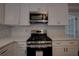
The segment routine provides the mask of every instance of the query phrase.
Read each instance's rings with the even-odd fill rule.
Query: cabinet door
[[[49,20],[48,25],[67,25],[68,21],[68,8],[67,4],[52,4],[50,9],[50,6],[49,9]]]
[[[4,4],[0,3],[0,24],[3,24],[4,20]]]
[[[9,4],[5,4],[5,24],[12,25],[18,25],[19,23],[19,15],[20,11],[19,13],[20,8],[19,10],[20,6],[19,8],[20,5],[19,4],[11,3]]]
[[[16,56],[16,54],[15,53],[17,48],[16,47],[16,42],[14,42],[5,47],[9,48],[8,49],[8,56]]]
[[[47,4],[39,3],[40,4],[34,3],[36,4],[30,4],[30,11],[33,11],[40,12],[38,11],[43,12],[47,12]]]
[[[16,51],[17,49],[17,56],[25,56],[26,55],[25,50],[26,52],[26,42],[24,41],[18,41],[17,43],[18,45]]]
[[[65,56],[78,56],[78,48],[75,46],[67,46],[69,47],[65,47]]]
[[[30,25],[29,20],[29,4],[20,4],[21,8],[20,6],[21,9],[20,10],[20,25]]]
[[[48,25],[56,25],[57,22],[56,22],[55,18],[55,14],[54,10],[55,12],[54,8],[55,8],[54,4],[50,4],[48,7]]]
[[[55,9],[54,7],[55,11],[55,20],[57,20],[57,25],[67,25],[68,23],[68,5],[66,4],[55,4]]]
[[[53,47],[53,56],[64,56],[64,48],[62,47]]]
[[[40,9],[38,4],[30,4],[30,10],[29,8],[30,13],[32,11],[39,11]]]

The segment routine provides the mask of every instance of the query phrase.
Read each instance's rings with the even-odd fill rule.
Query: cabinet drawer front
[[[19,46],[17,47],[23,48],[21,47],[26,47],[26,45],[24,44],[18,44]]]
[[[76,41],[69,41],[65,42],[65,45],[77,45],[79,43]]]
[[[61,46],[65,45],[63,41],[53,41],[53,46]]]
[[[19,41],[17,42],[19,46],[17,47],[26,47],[26,42],[24,41]]]
[[[53,46],[60,46],[71,45],[77,45],[79,43],[76,41],[53,41]]]

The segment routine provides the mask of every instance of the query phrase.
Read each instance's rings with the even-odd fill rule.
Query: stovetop
[[[48,34],[31,34],[31,36],[27,41],[27,47],[36,48],[42,48],[51,47],[52,45],[52,39],[51,39],[46,35]]]
[[[53,41],[45,34],[32,34],[31,37],[26,41]]]

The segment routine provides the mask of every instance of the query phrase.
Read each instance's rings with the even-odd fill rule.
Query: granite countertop
[[[21,41],[25,41],[27,40],[22,40],[22,38],[0,38],[0,49],[6,46],[15,42]]]
[[[21,41],[26,41],[26,39],[24,40],[21,38],[1,38],[0,41],[0,48],[4,47],[5,46],[14,42]],[[79,38],[74,38],[70,37],[72,38],[66,37],[61,37],[49,36],[53,41],[55,40],[62,41],[66,41],[75,40],[79,40]]]
[[[14,40],[6,39],[0,39],[0,49],[6,46],[7,45],[12,44],[10,43],[16,42]]]
[[[66,40],[64,41],[68,40],[66,41],[71,40],[79,40],[79,38],[67,37],[63,36],[59,37],[61,36],[47,36],[49,37],[53,40]]]

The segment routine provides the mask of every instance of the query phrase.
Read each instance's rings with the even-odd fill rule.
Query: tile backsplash
[[[36,24],[38,25],[32,24],[34,25],[26,26],[17,26],[19,27],[15,26],[17,27],[12,27],[11,30],[11,37],[16,38],[21,38],[25,40],[28,39],[31,33],[31,30],[37,29],[36,30],[40,29],[44,29],[48,31],[47,32],[48,36],[63,36],[65,31],[63,30],[65,30],[64,26],[51,26],[40,24]]]
[[[0,38],[3,38],[10,37],[11,32],[10,31],[10,27],[8,26],[0,25]]]
[[[26,26],[11,26],[13,27],[9,26],[0,25],[0,38],[4,38],[8,37],[17,38],[18,39],[25,40],[29,38],[31,34],[31,30],[32,30],[36,29],[34,30],[43,29],[47,30],[47,35],[50,36],[56,36],[54,37],[60,36],[58,37],[64,36],[65,29],[64,26],[51,26],[40,24],[35,25],[34,23],[34,25]]]

